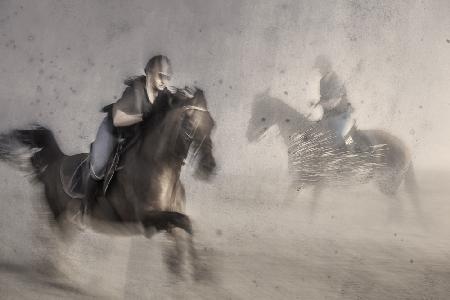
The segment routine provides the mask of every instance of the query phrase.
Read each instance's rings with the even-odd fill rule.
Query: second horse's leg
[[[316,183],[313,188],[313,192],[311,201],[310,206],[310,214],[311,218],[313,218],[317,210],[318,202],[324,188],[324,183],[321,181],[320,181]]]
[[[284,199],[284,203],[285,205],[289,205],[293,203],[297,198],[300,192],[304,187],[305,184],[294,180],[291,180],[289,187],[288,187],[286,195]]]

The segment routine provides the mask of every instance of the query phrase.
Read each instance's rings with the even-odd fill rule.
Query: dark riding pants
[[[97,180],[101,180],[105,175],[107,164],[118,141],[118,140],[114,133],[114,126],[111,117],[107,116],[102,121],[98,130],[95,140],[91,145],[90,158],[90,173],[93,178]]]

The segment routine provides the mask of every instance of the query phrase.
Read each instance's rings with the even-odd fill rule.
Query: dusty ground
[[[280,204],[284,194],[263,180],[254,185],[227,190],[223,182],[233,183],[232,178],[218,179],[204,190],[205,199],[195,199],[196,187],[191,188],[189,209],[195,222],[197,247],[210,268],[211,276],[203,281],[175,281],[167,272],[161,258],[162,245],[168,242],[162,234],[149,241],[140,237],[110,237],[86,231],[80,235],[70,250],[64,251],[60,268],[67,278],[58,273],[57,279],[51,277],[49,257],[56,253],[55,244],[44,219],[37,221],[39,205],[24,204],[29,193],[25,190],[15,192],[15,184],[5,184],[2,191],[1,229],[2,245],[0,260],[0,294],[2,299],[58,299],[62,297],[73,299],[105,298],[142,299],[426,299],[447,299],[450,295],[450,247],[447,215],[450,211],[450,204],[446,202],[450,189],[447,185],[449,174],[434,172],[422,172],[419,177],[421,185],[421,210],[414,207],[402,191],[396,199],[387,198],[368,185],[349,190],[329,189],[324,192],[315,212],[311,212],[311,196],[308,190],[303,191],[291,205]],[[12,218],[23,218],[26,225],[12,228],[7,225]],[[15,205],[10,204],[12,197],[17,201]]]

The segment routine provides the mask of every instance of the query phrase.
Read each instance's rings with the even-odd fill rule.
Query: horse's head
[[[163,118],[156,133],[161,139],[159,143],[153,139],[154,146],[158,147],[156,154],[160,157],[171,158],[181,162],[185,159],[190,151],[197,164],[195,173],[199,179],[208,179],[215,169],[216,165],[215,160],[212,154],[212,144],[210,136],[214,126],[214,122],[208,110],[206,99],[202,90],[198,89],[185,88],[176,92],[169,98],[170,107]]]
[[[184,94],[188,93],[188,99],[185,99],[181,108],[184,113],[184,117],[181,123],[181,134],[180,138],[187,141],[191,140],[193,158],[197,161],[196,177],[203,180],[207,180],[214,172],[216,167],[216,163],[212,153],[212,147],[211,134],[214,127],[214,121],[209,112],[206,99],[204,93],[201,89],[196,88],[194,89],[185,89]]]
[[[246,134],[247,138],[250,142],[260,139],[269,128],[275,125],[277,125],[280,131],[280,135],[286,140],[288,140],[292,134],[305,130],[306,130],[316,123],[311,121],[305,116],[279,98],[270,96],[269,92],[267,89],[265,92],[256,95],[252,103],[251,118],[250,118]]]
[[[268,91],[264,92],[264,93],[256,95],[253,101],[252,105],[251,116],[247,129],[246,135],[248,140],[251,142],[255,141],[262,137],[265,132],[271,127],[277,123],[277,109],[279,108],[277,104],[280,101],[274,101],[278,99],[272,98],[268,93]]]

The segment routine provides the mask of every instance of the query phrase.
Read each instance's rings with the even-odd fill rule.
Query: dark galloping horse
[[[401,140],[385,131],[381,130],[357,130],[353,136],[356,144],[372,149],[382,146],[384,150],[375,155],[364,155],[369,152],[340,154],[336,151],[325,148],[320,144],[331,140],[326,138],[327,127],[323,124],[312,121],[279,99],[272,97],[266,92],[256,96],[253,102],[251,116],[246,134],[249,141],[259,140],[271,126],[278,126],[280,134],[289,149],[288,154],[289,160],[288,165],[293,178],[288,197],[292,198],[294,192],[307,185],[314,185],[314,203],[317,199],[325,184],[335,185],[340,183],[336,181],[336,174],[350,182],[356,182],[351,180],[352,175],[363,175],[356,181],[363,183],[371,180],[375,181],[380,191],[387,195],[395,195],[401,183],[405,181],[405,187],[415,204],[418,206],[417,189],[411,157],[408,149]],[[352,163],[350,167],[346,166],[348,162]]]
[[[182,245],[192,245],[192,229],[189,217],[185,213],[185,191],[180,179],[180,171],[191,148],[197,160],[196,174],[205,181],[213,173],[215,166],[210,135],[214,126],[214,122],[207,108],[206,100],[202,91],[197,88],[192,98],[183,93],[179,92],[173,96],[167,109],[160,111],[141,124],[141,134],[139,139],[130,145],[129,149],[122,155],[119,169],[115,175],[106,194],[99,193],[89,221],[93,229],[102,232],[110,232],[111,227],[122,227],[114,225],[127,224],[123,228],[131,229],[133,234],[142,233],[149,237],[155,232],[166,230],[175,240],[177,248],[175,252],[180,253]],[[80,200],[70,197],[65,193],[60,176],[60,171],[63,161],[68,158],[60,149],[51,131],[43,127],[36,125],[29,129],[17,130],[0,136],[0,159],[9,162],[23,169],[28,165],[40,183],[44,184],[47,203],[59,225],[67,224],[66,220],[74,215],[80,205]],[[172,262],[171,269],[176,268]]]

